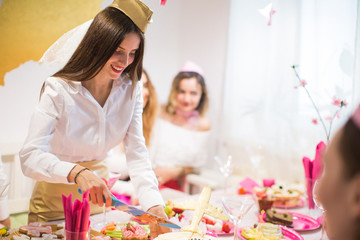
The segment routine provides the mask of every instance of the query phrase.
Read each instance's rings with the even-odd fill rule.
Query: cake
[[[266,216],[265,221],[268,222],[285,226],[289,227],[293,227],[293,216],[291,213],[279,212],[275,210],[271,209],[270,209],[266,211]]]

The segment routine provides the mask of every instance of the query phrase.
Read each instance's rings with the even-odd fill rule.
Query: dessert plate
[[[302,214],[294,212],[284,211],[277,211],[283,213],[288,213],[293,215],[293,228],[290,228],[296,231],[308,231],[317,229],[320,227],[320,223],[315,219],[309,216]],[[267,214],[264,214],[264,221],[265,219],[265,215]]]
[[[283,236],[284,236],[283,240],[304,240],[304,239],[300,234],[293,230],[289,228],[282,226],[280,226],[282,231]],[[241,240],[248,240],[242,236],[241,233],[241,229],[238,231],[240,231],[239,235]]]

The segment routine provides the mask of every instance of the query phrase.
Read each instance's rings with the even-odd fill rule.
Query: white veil
[[[46,68],[49,68],[50,72],[54,73],[58,71],[63,68],[77,48],[84,36],[87,31],[93,20],[90,20],[82,24],[67,32],[58,39],[55,43],[50,46],[39,61],[40,64],[45,65]]]

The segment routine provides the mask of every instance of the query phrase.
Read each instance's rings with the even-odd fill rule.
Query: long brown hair
[[[155,89],[147,72],[143,68],[143,73],[144,73],[148,81],[147,82],[147,87],[149,91],[149,96],[148,101],[143,110],[143,133],[145,140],[146,145],[149,146],[150,144],[151,135],[153,126],[156,118],[158,108],[158,104],[157,95]]]
[[[136,52],[134,61],[123,71],[123,74],[127,74],[133,83],[133,90],[137,81],[141,78],[142,68],[142,64],[144,49],[144,35],[136,25],[132,21],[132,20],[119,10],[113,7],[108,7],[97,14],[80,44],[72,56],[63,69],[62,69],[52,76],[74,81],[84,81],[89,80],[96,76],[124,39],[127,34],[134,32],[140,36],[140,42],[138,50]]]
[[[184,79],[192,78],[194,77],[200,85],[201,87],[202,92],[200,100],[198,105],[195,110],[199,112],[200,116],[204,116],[207,110],[208,106],[208,93],[204,78],[199,74],[195,72],[179,72],[175,77],[173,81],[171,91],[167,102],[164,107],[165,111],[170,115],[174,115],[176,111],[176,95],[179,93],[180,89],[180,82]]]
[[[344,162],[344,168],[345,172],[344,173],[346,179],[351,179],[360,173],[360,129],[356,125],[351,118],[345,123],[343,130],[340,137],[339,146],[340,153]]]

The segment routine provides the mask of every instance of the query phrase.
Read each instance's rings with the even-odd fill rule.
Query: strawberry
[[[179,208],[173,207],[173,209],[172,209],[175,213],[180,214],[178,213],[183,213],[184,211],[184,210]]]
[[[222,231],[226,233],[229,233],[231,231],[231,227],[229,223],[225,222],[224,222],[222,227]]]
[[[129,222],[126,226],[127,230],[129,230],[133,232],[134,234],[136,230],[134,226],[130,223]]]
[[[183,217],[184,219],[184,215],[180,213],[177,215],[180,222],[182,219]]]
[[[213,225],[215,225],[215,221],[212,220],[206,217],[203,217],[203,219],[204,219],[206,224]]]

